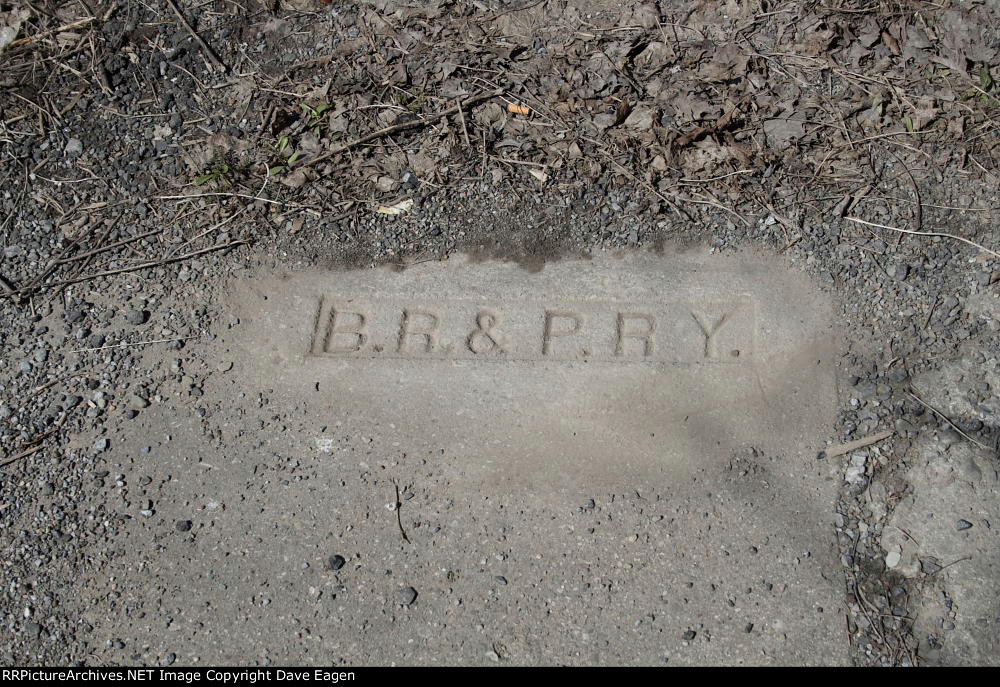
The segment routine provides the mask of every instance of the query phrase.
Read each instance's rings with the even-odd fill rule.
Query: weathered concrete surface
[[[815,456],[831,428],[835,395],[829,307],[811,285],[774,262],[693,254],[555,262],[532,274],[510,264],[424,263],[399,271],[265,275],[233,285],[226,307],[233,314],[208,355],[227,372],[206,374],[199,405],[217,409],[211,423],[196,416],[143,414],[132,446],[114,446],[162,486],[156,517],[133,522],[136,543],[182,519],[194,521],[191,533],[162,535],[156,548],[141,544],[122,562],[123,587],[184,588],[169,604],[126,626],[150,656],[174,652],[185,662],[400,663],[841,663],[847,660],[842,578],[832,535],[837,480]],[[173,436],[144,456],[139,448],[166,421]],[[327,560],[336,553],[347,559],[342,569],[330,571]],[[399,593],[409,586],[418,592],[412,605]],[[145,609],[139,594],[119,603]]]
[[[909,579],[919,581],[919,606],[915,616],[915,633],[920,643],[920,656],[927,665],[998,665],[1000,658],[1000,599],[997,592],[1000,579],[1000,506],[996,497],[1000,480],[995,449],[964,440],[953,429],[916,433],[906,454],[906,487],[892,511],[884,504],[889,500],[885,487],[871,489],[872,514],[886,519],[879,542],[886,553],[887,566]],[[971,388],[985,384],[988,390],[1000,387],[1000,366],[995,358],[977,361],[968,358],[945,362],[938,370],[914,377],[911,387],[927,403],[950,418],[996,417],[1000,412],[1000,400],[994,394],[981,404],[970,402]],[[984,304],[995,309],[995,301]]]
[[[462,469],[498,483],[565,488],[617,488],[629,480],[686,479],[693,468],[724,460],[735,447],[750,444],[767,452],[807,449],[823,436],[833,402],[832,355],[828,309],[805,285],[762,264],[744,266],[721,258],[637,258],[551,263],[539,274],[528,274],[512,264],[420,264],[400,274],[385,271],[279,277],[242,285],[241,318],[247,338],[231,340],[245,359],[253,359],[258,386],[283,386],[288,393],[334,410],[379,418],[396,426],[396,438],[462,458]]]

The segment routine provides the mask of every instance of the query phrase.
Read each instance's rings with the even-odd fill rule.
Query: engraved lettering
[[[400,359],[455,361],[586,361],[598,367],[604,364],[688,367],[692,365],[744,367],[752,364],[757,313],[752,298],[742,293],[731,299],[712,299],[699,294],[680,294],[670,301],[556,300],[498,297],[494,303],[478,297],[457,298],[405,295],[365,297],[326,294],[318,296],[306,306],[311,312],[303,313],[303,345],[308,345],[306,356],[389,360]]]
[[[367,340],[366,325],[367,320],[365,314],[348,311],[339,311],[334,307],[330,313],[322,346],[322,351],[326,353],[354,353],[359,352]],[[338,336],[346,335],[352,339],[352,343],[346,344],[338,344]]]
[[[309,354],[316,354],[322,351],[317,351],[317,346],[320,329],[322,321],[322,317],[325,300],[325,296],[319,296],[316,311],[313,318],[313,331],[310,339]]]
[[[402,353],[407,349],[408,340],[412,338],[419,338],[423,353],[433,353],[437,346],[437,332],[439,324],[439,317],[431,312],[409,309],[403,309],[398,338],[397,352]]]
[[[488,310],[480,310],[476,318],[477,328],[467,336],[466,343],[468,350],[475,354],[494,353],[505,353],[506,351],[497,339],[494,330],[500,320],[495,312]]]
[[[581,330],[583,322],[582,315],[568,311],[564,311],[546,310],[543,334],[542,355],[551,355],[552,340],[559,337],[565,337],[577,334]],[[570,320],[572,323],[571,327],[566,327],[556,328],[555,322],[558,320]]]
[[[693,311],[692,310],[691,315],[698,325],[705,339],[704,346],[704,358],[716,358],[716,353],[715,336],[726,322],[730,313],[723,314],[713,325],[708,318]]]
[[[649,357],[653,355],[654,345],[653,337],[656,327],[655,317],[649,314],[639,313],[627,313],[619,312],[617,316],[617,334],[615,348],[615,355],[620,357],[625,354],[625,339],[640,339],[643,343],[643,357]],[[644,323],[644,328],[640,331],[631,331],[628,321],[636,321]]]

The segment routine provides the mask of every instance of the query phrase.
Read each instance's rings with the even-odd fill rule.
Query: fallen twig
[[[193,200],[201,198],[217,197],[230,198],[238,198],[255,201],[297,209],[313,210],[313,208],[309,206],[281,201],[246,194],[222,192],[206,192],[204,193],[185,195],[168,195],[152,196],[151,199],[174,200]]]
[[[948,423],[960,435],[983,450],[990,451],[988,447],[977,441],[964,432],[949,418],[933,406],[926,402],[913,392],[908,390],[908,395],[925,407],[930,410]]]
[[[4,467],[19,460],[29,456],[41,450],[44,446],[40,444],[9,457],[0,462],[0,467]]]
[[[166,0],[178,18],[180,22],[186,30],[199,45],[203,51],[219,71],[226,72],[227,68],[226,66],[214,51],[200,36],[187,21],[176,4],[174,0]]]
[[[397,521],[403,540],[409,543],[408,537],[404,529],[402,524],[400,510],[402,504],[400,498],[400,491],[397,483],[393,482],[395,489],[395,509],[397,516]]]
[[[696,178],[684,178],[678,179],[679,183],[697,184],[717,181],[738,175],[752,174],[754,170],[746,169],[741,169],[729,173],[717,176],[700,179]]]
[[[1000,258],[1000,253],[985,247],[970,240],[950,234],[938,232],[928,232],[905,229],[890,226],[866,221],[859,218],[851,217],[846,217],[847,220],[868,226],[886,229],[902,233],[923,236],[949,238],[960,241],[977,248],[996,257]]]
[[[619,163],[606,151],[601,151],[612,165],[618,168],[619,171],[634,181],[643,185],[652,193],[675,211],[679,216],[692,221],[691,215],[681,208],[675,201],[670,199],[651,184],[635,176],[625,167]],[[670,194],[678,201],[686,200],[674,194]],[[691,201],[694,202],[704,202],[702,201]]]
[[[934,576],[946,569],[958,563],[969,560],[972,560],[973,556],[964,556],[948,564],[943,566],[937,570],[933,572],[928,574],[928,577]]]
[[[78,370],[51,380],[34,388],[28,396],[27,398],[31,399],[39,393],[68,379],[75,377],[81,377],[88,374],[94,370],[88,369],[86,370]]]
[[[92,280],[96,278],[130,272],[151,267],[156,267],[181,261],[207,253],[247,244],[247,240],[238,240],[221,245],[213,246],[184,254],[176,257],[144,262],[134,266],[104,271],[76,278],[41,284],[31,288],[40,289],[45,289]],[[26,288],[6,295],[10,297],[14,297],[24,292]]]
[[[26,284],[19,289],[20,293],[28,292],[44,280],[55,271],[61,260],[67,257],[71,251],[79,245],[81,241],[93,231],[95,224],[91,224],[82,234],[70,240],[70,241],[61,252],[58,258],[51,259],[43,270]],[[116,223],[121,219],[122,215],[113,221]]]
[[[884,431],[850,442],[830,447],[822,451],[817,454],[817,459],[833,458],[870,445],[881,441],[893,435],[895,430],[884,430]]]
[[[76,255],[58,259],[52,264],[58,265],[76,261],[94,256],[107,251],[157,234],[163,231],[162,227],[148,232],[124,239],[90,251]]]
[[[885,148],[886,152],[895,158],[905,173],[908,177],[914,192],[916,206],[915,227],[916,232],[922,231],[923,215],[923,206],[919,188],[913,175],[908,166],[903,162],[901,158],[888,148]]]
[[[120,344],[93,348],[75,349],[66,352],[68,353],[76,353],[97,351],[120,348],[135,347],[160,343],[165,343],[177,341],[183,341],[201,337],[200,334],[181,337],[169,338],[154,340],[135,342],[128,342]]]
[[[932,317],[936,309],[940,303],[940,299],[936,299],[929,309],[926,317],[921,328],[921,331],[925,330],[929,324]]]
[[[311,166],[371,141],[406,130],[422,128],[430,125],[452,114],[459,113],[464,109],[502,94],[505,89],[499,88],[470,97],[450,108],[421,119],[405,122],[387,127],[340,146],[311,160],[303,162],[299,167]]]
[[[97,19],[94,17],[88,17],[71,23],[30,36],[13,41],[7,47],[8,50],[24,45],[29,44],[39,39],[44,38],[52,34],[57,33],[65,32],[88,25]]]
[[[468,133],[468,129],[465,121],[464,112],[460,104],[458,108],[458,113],[462,128],[463,137],[467,148],[471,149],[472,148]]]

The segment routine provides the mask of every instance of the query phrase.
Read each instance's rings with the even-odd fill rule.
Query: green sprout
[[[326,104],[320,105],[314,108],[305,103],[301,103],[301,106],[308,116],[309,120],[306,127],[311,130],[315,135],[320,136],[322,121],[322,115],[329,110],[330,106]]]
[[[194,179],[194,184],[197,186],[201,186],[211,181],[219,181],[225,177],[225,175],[229,173],[230,169],[227,164],[222,164],[214,167],[204,175],[199,176]]]
[[[401,91],[396,94],[396,103],[401,106],[406,108],[410,112],[414,114],[419,114],[423,112],[427,101],[427,97],[422,89],[418,88],[413,92]]]
[[[286,166],[291,167],[302,155],[302,150],[295,150],[283,164],[277,164],[268,168],[268,174],[272,176],[285,172]],[[288,136],[282,136],[275,144],[271,146],[274,151],[276,156],[280,158],[287,149],[290,144],[290,140]]]
[[[988,93],[993,87],[995,83],[993,78],[990,73],[988,68],[984,66],[979,73],[980,83],[980,87],[984,93]]]

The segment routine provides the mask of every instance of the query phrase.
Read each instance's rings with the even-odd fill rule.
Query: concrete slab
[[[155,517],[132,522],[134,541],[160,536],[156,551],[140,545],[119,571],[123,589],[165,589],[184,579],[187,591],[128,629],[149,650],[209,662],[348,663],[819,664],[847,662],[842,576],[832,535],[837,479],[816,453],[830,432],[835,408],[834,350],[829,303],[803,278],[772,261],[693,253],[555,262],[532,274],[512,265],[457,260],[416,265],[404,271],[271,274],[233,284],[223,303],[231,316],[212,347],[197,352],[209,368],[197,404],[215,415],[140,416],[132,442],[117,446],[162,488]],[[137,447],[168,422],[172,441],[145,456]],[[193,520],[191,532],[156,535],[176,520]],[[153,619],[168,612],[177,631],[164,636]],[[115,603],[145,608],[142,593]]]
[[[379,418],[396,426],[397,437],[464,458],[464,470],[495,483],[552,488],[613,488],[630,480],[689,478],[692,467],[726,459],[734,447],[750,444],[771,453],[810,448],[824,432],[832,412],[834,392],[829,310],[809,286],[766,265],[711,258],[633,256],[629,258],[555,263],[532,275],[511,264],[420,264],[401,273],[382,271],[285,276],[244,283],[233,310],[240,313],[246,339],[232,341],[244,359],[255,361],[253,382],[262,387],[283,387],[293,396],[323,399],[329,408]]]

